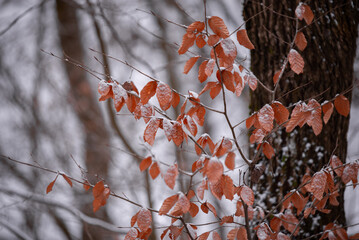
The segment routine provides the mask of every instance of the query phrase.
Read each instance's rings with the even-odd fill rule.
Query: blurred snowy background
[[[85,168],[91,168],[87,155],[94,151],[101,157],[96,159],[94,169],[107,167],[100,172],[115,192],[125,193],[128,198],[143,205],[157,208],[171,192],[167,187],[153,187],[163,180],[148,181],[148,176],[138,170],[138,160],[133,154],[144,157],[151,154],[142,138],[144,127],[142,120],[136,122],[125,109],[115,116],[105,101],[98,103],[97,85],[98,80],[83,71],[84,80],[79,91],[73,89],[66,71],[64,62],[40,50],[63,57],[63,43],[60,34],[58,14],[61,10],[55,1],[0,0],[0,154],[18,160],[65,173],[78,179],[82,177],[78,164]],[[107,0],[98,5],[96,1],[77,1],[72,6],[77,15],[80,32],[76,32],[83,46],[65,54],[83,57],[75,60],[95,71],[104,72],[103,67],[94,57],[102,60],[102,56],[93,52],[90,48],[101,51],[98,35],[100,31],[108,54],[128,62],[142,71],[163,81],[184,94],[187,88],[199,93],[201,86],[196,79],[196,70],[187,75],[181,73],[188,56],[178,56],[177,49],[184,33],[183,29],[162,19],[167,19],[176,23],[188,25],[195,20],[203,20],[203,1],[117,0]],[[71,188],[60,177],[50,195],[45,195],[46,186],[54,179],[55,175],[0,158],[0,239],[81,239],[84,221],[83,216],[76,211],[91,203],[91,194],[86,192],[77,183]],[[97,223],[103,226],[125,233],[130,225],[130,217],[137,212],[138,208],[118,199],[110,198],[106,213],[101,216],[88,214],[94,222],[98,216],[113,224]],[[207,15],[222,16],[231,32],[242,23],[242,1],[227,0],[223,1],[208,1]],[[192,149],[176,149],[174,144],[160,140],[166,136],[159,134],[151,153],[159,160],[172,165],[175,158],[188,159],[188,170],[196,156]],[[353,96],[349,138],[348,162],[359,158],[359,91],[356,85]],[[120,82],[133,81],[140,90],[149,80],[119,62],[110,60],[111,76]],[[358,187],[355,191],[346,189],[347,224],[359,223],[358,203],[359,193]],[[248,115],[248,92],[239,98],[230,98],[233,121],[238,122]],[[201,131],[211,133],[216,142],[226,129],[224,125],[218,124],[223,120],[213,116]],[[85,91],[95,104],[79,103],[76,94]],[[244,126],[237,128],[243,148],[247,146],[246,131]],[[103,123],[101,132],[86,126],[87,120]],[[165,219],[154,216],[158,226],[168,225]],[[355,70],[356,83],[359,78],[359,57],[357,57]],[[241,56],[249,59],[249,52],[238,46]],[[89,116],[81,116],[81,110],[100,114]],[[186,180],[181,179],[176,186],[179,190]],[[100,29],[94,28],[96,21]],[[169,111],[172,117],[177,113]],[[359,231],[350,229],[351,233]],[[160,16],[154,16],[151,11]]]

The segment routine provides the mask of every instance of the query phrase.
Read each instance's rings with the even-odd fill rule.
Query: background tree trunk
[[[320,102],[331,99],[337,94],[349,89],[353,83],[353,66],[356,50],[357,27],[359,18],[358,1],[327,1],[309,1],[308,3],[315,16],[312,24],[302,30],[309,44],[304,51],[300,52],[305,62],[304,73],[299,75],[285,74],[290,71],[288,66],[282,79],[275,98],[287,106],[301,100],[307,100],[313,97]],[[276,150],[276,157],[269,162],[269,174],[264,175],[257,187],[261,193],[269,192],[263,204],[270,208],[283,196],[302,182],[300,178],[308,167],[313,173],[329,162],[332,152],[345,162],[347,150],[347,134],[349,119],[334,113],[328,124],[323,126],[323,131],[316,137],[310,127],[296,128],[290,135],[283,129],[278,132],[270,140]],[[289,18],[295,16],[294,11],[298,5],[298,1],[245,1],[243,14],[245,20],[257,14],[257,16],[246,22],[246,27],[248,34],[256,49],[251,51],[251,71],[267,86],[273,88],[273,76],[281,67],[289,51],[289,47],[295,34],[295,19]],[[307,235],[320,232],[328,222],[336,220],[341,224],[345,223],[343,200],[340,200],[340,206],[335,208],[328,217],[320,218],[318,222],[306,222],[304,228]],[[257,90],[251,94],[250,110],[254,111],[258,110],[267,103],[271,102],[272,96],[260,85]],[[299,29],[306,26],[305,21],[299,21]],[[345,95],[351,101],[351,91]],[[343,198],[343,189],[340,196]]]
[[[99,179],[96,177],[106,178],[108,171],[108,167],[111,155],[107,148],[102,146],[109,146],[110,140],[110,136],[106,130],[105,123],[99,108],[96,97],[93,93],[85,71],[78,67],[72,64],[66,64],[66,70],[70,87],[70,96],[73,101],[73,107],[83,128],[84,138],[85,163],[88,171],[87,177],[92,184],[96,183]],[[72,1],[57,0],[56,3],[58,18],[58,31],[61,44],[63,50],[66,58],[70,58],[77,62],[84,63],[83,52],[81,41],[81,32],[76,15],[76,6],[70,3]],[[83,230],[83,239],[113,239],[106,233],[102,229],[91,226],[84,225]],[[109,219],[104,207],[93,214],[91,194],[87,194],[87,200],[81,200],[85,203],[82,209],[86,215],[99,218],[105,220]]]

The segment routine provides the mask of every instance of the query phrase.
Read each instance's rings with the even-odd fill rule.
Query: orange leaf
[[[220,225],[222,225],[226,223],[233,223],[233,216],[225,216],[223,217],[222,217]]]
[[[167,110],[171,105],[172,95],[172,91],[170,87],[167,84],[160,82],[157,87],[156,94],[158,101],[162,110]]]
[[[176,183],[176,179],[178,175],[178,169],[177,164],[175,164],[171,166],[164,175],[163,177],[165,182],[169,188],[174,189],[175,183]]]
[[[52,191],[52,189],[57,179],[58,175],[57,175],[53,181],[47,186],[46,193],[47,194]]]
[[[144,134],[144,141],[151,145],[151,147],[154,143],[155,137],[160,124],[160,120],[158,119],[151,119],[148,123],[145,129]]]
[[[131,220],[130,224],[131,222],[131,227],[133,227],[137,221],[137,219],[139,212],[138,212],[133,216],[132,216]]]
[[[242,79],[239,73],[235,71],[234,72],[234,80],[236,84],[235,91],[236,95],[239,97],[241,94],[244,88],[244,84]]]
[[[215,217],[217,217],[217,215],[216,210],[214,206],[208,202],[206,202],[206,205],[210,211],[214,214]]]
[[[229,71],[226,70],[222,71],[222,73],[223,83],[228,90],[232,92],[236,91],[235,90],[234,81],[234,75]]]
[[[240,195],[241,198],[244,202],[245,203],[250,206],[252,206],[254,202],[254,194],[252,189],[247,186],[243,185],[244,186],[241,186],[239,195]]]
[[[207,190],[208,190],[207,181],[204,179],[198,187],[197,190],[197,194],[200,199],[203,200],[204,195],[204,191]]]
[[[152,157],[150,156],[148,157],[143,159],[140,164],[139,167],[141,172],[147,169],[152,163]]]
[[[257,113],[254,114],[253,114],[248,118],[246,120],[246,128],[248,129],[252,126],[254,125],[257,120]]]
[[[126,235],[124,239],[125,240],[136,240],[138,235],[138,230],[134,229],[136,228],[131,228],[127,234]]]
[[[321,116],[321,106],[315,99],[311,99],[308,103],[308,107],[310,112],[310,116],[308,120],[307,119],[307,124],[312,127],[313,131],[315,135],[319,135],[322,130],[322,125],[323,127]]]
[[[210,59],[207,64],[205,69],[205,73],[207,76],[208,77],[212,75],[215,64],[215,60],[214,59]]]
[[[72,187],[72,182],[70,178],[64,174],[62,174],[62,176],[71,187]]]
[[[210,233],[209,231],[204,233],[203,233],[196,239],[199,240],[207,240]]]
[[[333,155],[330,160],[330,165],[334,170],[336,174],[340,177],[341,177],[343,173],[343,169],[344,167],[342,161],[335,155]]]
[[[194,22],[188,26],[187,31],[188,34],[196,34],[204,30],[205,25],[204,22],[198,21],[196,21]]]
[[[306,188],[308,191],[313,193],[314,197],[320,201],[321,199],[322,201],[324,191],[325,191],[327,177],[326,174],[322,171],[315,173],[311,180],[311,181],[306,187]]]
[[[193,46],[196,38],[195,35],[186,33],[187,34],[184,34],[182,41],[182,43],[178,51],[178,52],[180,55],[186,53],[191,46]]]
[[[220,37],[224,39],[229,37],[229,33],[227,28],[222,18],[216,16],[212,16],[208,21],[208,23],[210,27],[213,31],[216,34]]]
[[[151,226],[152,218],[151,213],[148,209],[142,208],[139,212],[137,218],[137,224],[141,231],[144,232]]]
[[[237,236],[238,228],[233,228],[235,229],[231,229],[228,233],[227,236],[227,240],[236,240],[237,238]]]
[[[271,106],[274,112],[274,119],[279,123],[277,124],[282,124],[287,121],[289,116],[289,112],[286,107],[281,104],[280,102],[276,101],[272,103]]]
[[[217,143],[215,148],[214,151],[213,155],[218,156],[216,157],[220,157],[222,156],[228,152],[232,149],[232,142],[228,139],[223,137],[221,141]]]
[[[208,38],[208,42],[207,40],[209,46],[213,46],[219,41],[220,37],[218,35],[214,34],[212,36],[211,34]]]
[[[240,45],[241,45],[251,50],[256,48],[254,46],[252,43],[249,38],[247,34],[247,31],[244,29],[242,29],[237,32],[237,39]]]
[[[177,146],[181,145],[184,139],[185,133],[183,131],[181,123],[177,122],[174,122],[173,127],[173,131],[171,131],[171,136],[173,141]]]
[[[264,142],[262,148],[264,155],[269,159],[271,159],[274,155],[274,150],[272,146],[267,142]]]
[[[204,35],[200,34],[201,35],[198,35],[196,39],[196,43],[197,47],[202,48],[206,45],[206,42],[204,38]]]
[[[190,116],[185,116],[184,120],[183,118],[183,123],[191,134],[194,136],[198,135],[197,134],[197,130],[198,132],[197,126],[193,120]]]
[[[178,194],[174,195],[173,195],[165,199],[160,209],[159,210],[159,215],[167,214],[172,207],[174,206],[178,199]]]
[[[208,60],[204,60],[206,61],[203,61],[199,67],[199,69],[198,78],[201,83],[205,81],[206,81],[207,77],[208,79],[208,74],[207,76],[206,71]]]
[[[217,232],[213,231],[212,234],[212,240],[221,240],[221,238],[219,234]]]
[[[207,169],[206,174],[208,178],[209,182],[214,183],[215,183],[220,180],[221,177],[223,173],[223,166],[221,162],[213,158],[209,161],[206,171]]]
[[[153,97],[155,95],[157,86],[157,82],[155,81],[150,81],[144,86],[140,93],[141,103],[144,104],[148,103],[148,102],[152,96]]]
[[[343,115],[343,116],[347,117],[350,111],[350,105],[349,101],[346,97],[342,95],[338,95],[335,99],[334,101],[334,105],[339,114]]]
[[[105,205],[108,198],[110,194],[110,191],[108,187],[105,187],[103,181],[99,181],[101,182],[96,183],[93,189],[93,198],[94,196],[93,205],[93,211],[96,212],[100,207]]]
[[[261,143],[266,135],[267,133],[266,134],[265,130],[259,129],[255,129],[252,133],[252,135],[250,137],[250,141],[252,144],[256,142],[259,143]]]
[[[289,55],[288,53],[288,58],[290,65],[291,69],[297,74],[303,73],[304,63],[304,61],[300,54],[295,50],[293,49],[291,49]]]
[[[196,216],[197,215],[199,211],[199,207],[194,203],[190,202],[190,207],[189,212],[192,218]]]
[[[210,89],[210,97],[213,99],[221,92],[222,88],[221,84],[218,82],[217,82],[215,86]]]
[[[233,170],[235,166],[235,156],[236,156],[234,152],[229,152],[226,157],[225,161],[225,165],[228,169]]]
[[[179,94],[173,91],[172,93],[172,97],[171,104],[173,108],[176,108],[180,102],[180,98]]]
[[[333,113],[334,106],[333,103],[329,102],[327,102],[322,105],[323,115],[323,120],[325,124],[329,121],[330,118],[332,113]]]
[[[160,173],[160,169],[157,162],[153,162],[153,163],[150,168],[149,172],[152,179],[158,178],[157,177]]]
[[[314,15],[311,9],[308,5],[304,4],[305,11],[304,12],[304,19],[308,25],[311,24],[314,18]]]
[[[184,69],[183,73],[186,74],[190,71],[199,58],[199,56],[195,56],[195,57],[190,58],[186,63],[184,67]]]
[[[98,91],[101,96],[99,100],[100,101],[104,101],[109,98],[112,98],[113,96],[111,84],[103,80],[101,80],[98,84]]]
[[[307,45],[307,41],[304,34],[302,33],[304,32],[298,32],[295,39],[295,43],[296,45],[299,49],[299,50],[303,51],[306,47]]]
[[[244,78],[245,81],[249,83],[248,84],[251,90],[254,91],[255,91],[255,90],[257,87],[257,78],[255,76],[251,75],[245,75]]]
[[[351,181],[352,181],[354,185],[353,188],[357,187],[356,186],[357,181],[358,169],[359,167],[357,163],[351,163],[347,165],[346,165],[343,171],[341,178],[344,184],[346,184]]]
[[[274,112],[272,108],[269,104],[264,105],[259,111],[257,115],[258,117],[258,121],[262,128],[267,131],[270,132],[272,129],[273,128]]]
[[[90,185],[88,181],[86,180],[85,179],[83,186],[83,187],[86,191],[90,189]]]
[[[234,187],[232,178],[226,175],[222,175],[222,181],[223,189],[223,193],[226,198],[226,199],[233,200],[234,192]]]
[[[310,112],[307,112],[307,106],[306,104],[301,102],[301,103],[296,104],[296,105],[291,114],[291,117],[289,121],[286,126],[286,132],[291,132],[297,125],[302,126],[305,124],[310,116]]]

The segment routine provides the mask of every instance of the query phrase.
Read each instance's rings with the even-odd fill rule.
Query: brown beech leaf
[[[221,178],[223,189],[223,195],[227,198],[225,199],[233,200],[233,197],[235,193],[234,191],[234,187],[232,178],[227,175],[222,175],[222,180]]]
[[[330,160],[330,165],[334,170],[335,173],[340,177],[342,176],[344,168],[342,161],[335,155],[333,155]]]
[[[346,184],[351,181],[355,184],[357,183],[357,179],[359,167],[357,163],[351,163],[347,165],[346,165],[343,171],[341,178],[344,184]],[[355,185],[352,187],[354,188],[357,186]]]
[[[182,193],[180,193],[179,196],[179,198],[173,210],[170,214],[176,216],[180,216],[186,213],[190,210],[190,202],[186,196]]]
[[[166,84],[161,82],[161,83],[158,84],[156,91],[156,95],[159,103],[162,110],[167,110],[171,105],[172,95],[172,91],[170,87]]]
[[[310,112],[310,116],[308,120],[307,119],[307,124],[312,127],[313,131],[315,135],[319,135],[322,130],[323,124],[322,125],[321,110],[321,106],[315,99],[311,99],[308,103],[308,107]]]
[[[271,131],[273,127],[274,113],[273,109],[272,108],[269,104],[264,105],[259,111],[257,115],[259,123],[263,129],[269,132]]]
[[[211,159],[208,163],[206,171],[206,174],[208,178],[209,182],[214,183],[215,183],[220,180],[221,176],[222,178],[223,170],[223,165],[221,162],[214,158],[211,158]]]
[[[233,170],[235,166],[235,158],[236,154],[233,152],[229,152],[226,157],[225,161],[225,165],[228,169]]]
[[[318,171],[320,172],[315,173],[311,180],[310,184],[308,184],[306,188],[308,191],[313,193],[314,197],[320,201],[323,197],[323,194],[325,190],[327,178],[326,174],[322,171]]]
[[[265,141],[264,143],[263,141],[262,150],[265,156],[269,159],[271,159],[274,155],[275,154],[274,151],[273,147],[267,142]]]
[[[301,3],[300,2],[295,11],[295,13],[299,20],[303,20],[304,19],[308,25],[313,21],[314,15],[312,11],[308,5]]]
[[[203,61],[199,67],[198,78],[201,83],[207,80],[208,76],[206,73],[206,71],[208,60],[204,60],[206,61]]]
[[[104,101],[108,99],[113,97],[112,87],[110,83],[106,82],[105,80],[101,80],[98,84],[98,91],[101,96],[99,99],[99,101]]]
[[[96,212],[100,207],[105,205],[108,198],[110,194],[110,191],[108,187],[105,187],[103,181],[98,181],[100,182],[96,183],[93,189],[93,198],[94,196],[93,205],[93,211]]]
[[[233,216],[225,216],[223,217],[222,217],[220,225],[222,225],[226,223],[233,223],[234,219],[233,220]]]
[[[57,179],[58,175],[56,175],[55,179],[51,182],[50,183],[47,187],[46,191],[46,195],[47,194],[52,191],[52,189]]]
[[[72,182],[70,178],[64,174],[61,174],[62,176],[71,187],[72,187]]]
[[[208,202],[206,202],[206,205],[210,211],[214,214],[215,217],[217,217],[217,215],[216,210],[214,206]]]
[[[152,179],[158,178],[157,177],[160,173],[160,169],[157,162],[153,162],[150,168],[149,172]]]
[[[299,75],[299,74],[303,73],[304,65],[304,61],[302,57],[296,50],[292,49],[291,48],[289,55],[288,53],[288,58],[290,65],[291,69],[297,74]]]
[[[151,226],[152,218],[151,213],[148,209],[142,208],[139,212],[137,218],[137,224],[141,231],[144,232]]]
[[[166,185],[172,189],[174,189],[174,188],[178,174],[178,169],[177,164],[175,164],[171,166],[164,175],[163,177],[166,184]]]
[[[138,212],[133,216],[132,216],[131,220],[130,224],[131,222],[131,227],[133,227],[137,221],[138,213],[140,212]]]
[[[186,33],[187,34],[184,34],[181,45],[178,51],[178,52],[180,55],[185,53],[187,52],[189,48],[193,46],[196,39],[196,37],[195,35]]]
[[[204,179],[198,187],[197,190],[197,194],[200,199],[203,200],[204,196],[204,191],[207,190],[208,190],[208,185],[207,180]]]
[[[323,120],[325,124],[328,122],[333,112],[334,106],[332,102],[327,102],[322,105],[323,116]]]
[[[182,121],[185,126],[190,133],[194,136],[198,135],[197,134],[197,130],[198,132],[197,126],[193,120],[192,117],[191,117],[187,115],[183,120],[184,121]]]
[[[190,203],[190,207],[189,212],[192,218],[193,218],[197,215],[199,211],[199,208],[195,203],[191,202]]]
[[[160,209],[159,210],[159,215],[167,214],[170,210],[176,203],[178,199],[178,194],[174,195],[173,195],[165,199]]]
[[[171,104],[173,108],[176,108],[180,102],[180,98],[179,94],[173,91],[172,92],[172,97]]]
[[[226,70],[222,71],[222,73],[223,83],[228,90],[232,92],[235,92],[234,77],[234,75],[229,71]]]
[[[205,73],[207,76],[208,77],[212,75],[215,64],[215,60],[214,59],[210,59],[207,64],[205,69]]]
[[[152,157],[150,156],[148,157],[143,159],[140,164],[139,167],[141,172],[147,169],[152,163]]]
[[[88,191],[90,188],[91,187],[89,182],[86,180],[85,179],[83,186],[83,189],[84,187],[85,191]]]
[[[157,82],[155,81],[150,81],[144,86],[140,93],[141,103],[144,104],[148,103],[148,102],[152,96],[153,97],[155,95],[157,86]]]
[[[196,21],[192,23],[187,27],[187,33],[190,34],[196,34],[203,31],[205,27],[205,26],[204,22],[198,21]]]
[[[219,232],[213,231],[212,234],[212,240],[221,240],[221,238],[219,234],[217,233]]]
[[[212,16],[208,21],[208,23],[213,32],[220,37],[224,39],[229,37],[229,32],[224,22],[220,17],[216,16]]]
[[[295,43],[299,50],[303,51],[306,47],[307,45],[307,41],[304,34],[302,33],[304,32],[298,32],[295,39]]]
[[[257,118],[257,113],[254,113],[256,114],[252,114],[249,118],[246,119],[246,128],[248,129],[255,124],[256,121],[258,121]]]
[[[222,156],[228,152],[232,149],[232,144],[231,140],[228,139],[223,137],[216,145],[213,155],[218,156],[216,157],[220,157]]]
[[[131,228],[127,233],[124,239],[125,240],[136,240],[139,232],[135,228]]]
[[[198,240],[207,240],[209,236],[210,232],[208,231],[209,232],[205,232],[200,235],[197,239]]]
[[[251,90],[254,91],[255,91],[255,90],[257,87],[257,78],[253,75],[245,75],[244,78],[245,82],[248,82],[248,84]]]
[[[349,101],[346,97],[342,95],[339,95],[335,98],[334,103],[335,108],[338,112],[338,113],[346,117],[347,117],[350,111],[350,105]]]
[[[220,38],[218,35],[214,34],[210,35],[208,38],[208,42],[207,40],[208,45],[212,47],[213,46],[218,43],[218,42]]]
[[[155,137],[160,124],[160,120],[158,119],[154,119],[152,118],[148,123],[145,129],[144,134],[144,141],[151,145],[151,147],[154,143]]]
[[[289,121],[286,125],[286,132],[291,132],[295,127],[299,125],[300,127],[304,125],[307,121],[310,116],[310,112],[307,112],[308,107],[307,106],[304,102],[299,102],[301,103],[296,104],[291,114],[291,117]]]
[[[191,58],[186,62],[186,63],[184,67],[184,71],[183,72],[184,74],[188,74],[188,73],[192,68],[195,64],[199,58],[201,56],[196,56]]]
[[[242,29],[237,32],[237,39],[240,45],[241,45],[251,50],[256,48],[254,46],[252,43],[249,38],[247,34],[247,31],[244,29]]]
[[[254,194],[252,189],[247,186],[243,185],[244,186],[241,186],[239,195],[240,195],[241,198],[244,202],[245,203],[250,206],[252,206],[254,202]]]
[[[198,48],[202,48],[206,45],[206,41],[205,40],[204,35],[201,34],[197,36],[196,39],[196,44]]]
[[[274,101],[271,105],[272,108],[274,112],[274,118],[277,122],[278,124],[282,124],[288,120],[289,116],[289,112],[287,108],[281,103],[277,101]]]

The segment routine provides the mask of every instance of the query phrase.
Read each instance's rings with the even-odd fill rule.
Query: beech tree
[[[291,6],[292,11],[280,13],[273,7],[256,3],[262,9],[256,13],[250,13],[246,21],[249,35],[243,24],[231,27],[214,12],[207,12],[206,0],[203,4],[204,19],[193,19],[188,26],[150,13],[161,20],[161,30],[165,29],[162,24],[175,24],[183,33],[175,53],[181,55],[186,61],[177,65],[183,68],[183,76],[195,72],[196,78],[192,80],[200,84],[201,90],[196,92],[186,85],[173,81],[174,75],[169,74],[170,80],[160,78],[110,53],[106,47],[98,18],[103,13],[89,1],[87,10],[94,26],[100,49],[90,49],[97,62],[101,64],[103,73],[88,67],[83,63],[79,31],[75,23],[66,34],[61,27],[77,21],[74,10],[63,1],[58,0],[57,7],[59,26],[59,36],[65,56],[43,51],[48,55],[67,63],[67,75],[75,97],[93,99],[87,90],[88,83],[82,69],[96,79],[99,102],[106,102],[111,119],[125,115],[130,117],[139,125],[143,124],[141,131],[141,150],[136,149],[122,137],[117,121],[112,120],[113,130],[126,144],[128,154],[136,160],[131,162],[146,181],[148,202],[132,199],[122,190],[116,189],[115,182],[110,180],[107,173],[110,154],[98,152],[86,154],[87,171],[77,163],[81,178],[57,169],[49,169],[37,164],[29,164],[7,156],[1,156],[5,161],[28,165],[42,172],[53,174],[45,190],[47,195],[46,200],[34,194],[34,201],[43,202],[76,212],[74,209],[50,200],[60,179],[70,186],[83,186],[83,194],[91,197],[93,215],[77,213],[82,221],[109,231],[126,239],[290,239],[295,238],[348,239],[347,226],[344,222],[331,219],[327,222],[320,222],[314,231],[306,227],[306,221],[312,221],[320,214],[329,214],[333,211],[341,212],[343,199],[339,192],[349,186],[356,188],[359,168],[359,162],[346,163],[340,139],[335,144],[323,145],[315,140],[327,134],[334,117],[340,119],[349,117],[351,85],[330,91],[323,88],[316,92],[305,90],[309,85],[291,84],[292,78],[307,79],[311,75],[316,62],[304,54],[315,47],[309,36],[316,33],[311,31],[312,26],[320,23],[319,8],[306,3],[299,3]],[[255,68],[264,66],[259,64],[255,54],[268,55],[268,51],[262,49],[261,43],[250,24],[262,18],[261,14],[273,14],[291,20],[283,37],[276,37],[274,29],[266,29],[271,38],[279,39],[285,43],[273,61],[264,62],[269,65],[266,70]],[[99,146],[96,141],[108,142],[107,130],[100,128],[104,121],[93,101],[86,110],[74,108],[89,137],[86,151],[90,152]],[[135,214],[128,216],[128,226],[117,228],[96,217],[107,220],[104,207],[114,204],[108,200],[123,201],[136,209]],[[297,141],[310,142],[309,148],[321,150],[309,156],[316,164],[307,161],[307,155],[288,155],[278,136],[305,137],[308,131],[311,136]],[[235,105],[230,101],[240,101],[246,89],[251,92],[251,98],[262,99],[254,103],[251,116],[240,116],[233,114]],[[145,85],[140,87],[135,78],[117,79],[112,76],[110,61],[127,67],[145,80]],[[203,129],[210,113],[217,125],[225,125],[227,130],[217,139]],[[168,146],[168,142],[178,149],[174,157],[169,156],[163,157],[155,152],[155,147]],[[249,49],[252,53],[252,69],[246,67],[245,60],[238,56],[238,46]],[[246,128],[249,136],[250,148],[249,154],[239,142],[240,127]],[[152,204],[151,187],[160,186],[161,192],[158,206]],[[104,237],[94,230],[88,231],[84,228],[83,238]],[[300,151],[303,147],[287,139],[286,144],[290,151]],[[295,170],[295,181],[285,175],[276,174],[281,171],[290,172]],[[6,227],[26,240],[26,234],[3,223]],[[0,188],[1,192],[21,196],[25,196],[13,190]],[[264,177],[267,182],[282,182],[272,189],[273,185],[263,183]],[[345,5],[323,12],[325,16]],[[299,169],[284,165],[289,162],[298,165]],[[250,11],[252,5],[245,5],[245,11]],[[167,60],[173,57],[173,53],[165,55]],[[271,74],[265,73],[267,69],[275,69]],[[105,158],[105,162],[94,158]],[[359,238],[356,233],[351,239]],[[118,180],[124,176],[115,176]],[[290,98],[294,93],[297,98]]]

